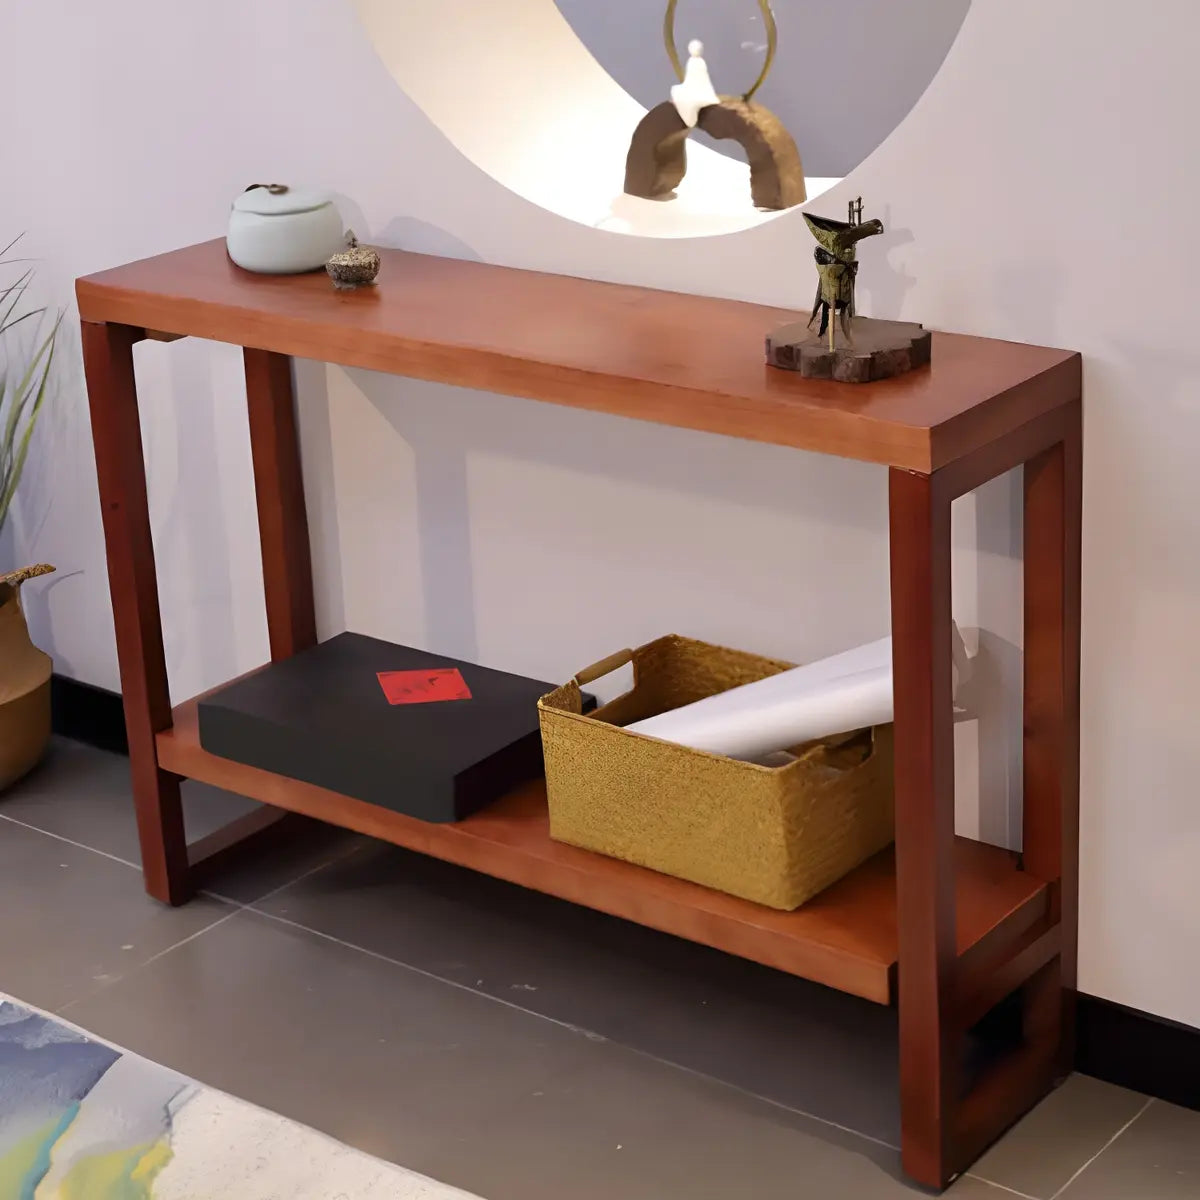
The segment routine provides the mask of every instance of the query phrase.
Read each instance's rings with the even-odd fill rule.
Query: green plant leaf
[[[13,351],[11,344],[4,347],[7,364],[0,366],[0,529],[4,525],[14,496],[24,470],[37,421],[48,392],[57,335],[64,314],[59,312],[49,332],[39,340],[23,370],[16,376],[11,368]],[[31,309],[14,316],[33,278],[33,267],[26,269],[13,281],[0,287],[0,336],[32,318],[39,322],[49,310],[44,306]],[[0,267],[26,261],[4,258],[19,238],[0,250]]]
[[[22,297],[32,278],[32,268],[30,268],[14,283],[6,287],[0,294],[0,301],[8,300],[11,295],[7,308],[0,318],[0,334],[8,328],[9,319],[13,310]]]
[[[61,315],[49,335],[40,345],[13,392],[13,406],[8,418],[5,431],[5,444],[10,443],[19,420],[32,394],[37,388],[38,370],[45,371],[43,359],[52,352],[58,325],[61,321]]]
[[[45,397],[50,376],[50,367],[53,359],[55,338],[61,318],[61,314],[43,348],[49,348],[38,384],[34,400],[24,427],[18,450],[12,462],[7,483],[0,495],[0,525],[2,525],[23,471],[36,421]]]

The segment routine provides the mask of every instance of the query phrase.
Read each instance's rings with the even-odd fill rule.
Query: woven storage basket
[[[670,635],[633,651],[624,651],[584,671],[539,702],[552,838],[634,863],[780,909],[792,910],[888,845],[894,837],[891,725],[794,749],[796,761],[775,769],[700,751],[625,730],[622,726],[790,668],[789,664]],[[633,690],[584,716],[580,686],[632,661],[635,672]]]

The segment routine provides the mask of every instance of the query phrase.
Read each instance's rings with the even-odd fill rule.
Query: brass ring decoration
[[[777,26],[769,0],[757,0],[763,17],[767,38],[766,56],[760,73],[748,91],[743,94],[743,100],[748,103],[766,79],[774,59],[777,46]],[[675,35],[675,16],[678,0],[668,0],[664,21],[664,40],[666,49],[677,78],[682,82],[684,78],[684,69],[677,50]]]

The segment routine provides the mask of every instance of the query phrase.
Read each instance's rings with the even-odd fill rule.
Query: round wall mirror
[[[382,58],[397,82],[463,154],[505,186],[554,213],[614,233],[663,237],[708,236],[736,231],[773,219],[800,195],[811,201],[851,171],[895,129],[934,77],[962,25],[970,0],[637,0],[445,0],[423,6],[400,0],[353,0]],[[751,186],[754,139],[719,130],[721,141],[707,136],[703,119],[696,128],[672,127],[654,155],[677,154],[681,145],[686,161],[675,184],[654,198],[626,192],[631,139],[648,112],[669,102],[680,71],[693,83],[689,43],[702,42],[703,79],[722,95],[738,99],[753,86],[773,46],[770,70],[752,100],[785,130],[799,155],[794,172],[801,182],[786,201],[765,207],[762,188]],[[669,6],[679,63],[673,64],[663,36]]]

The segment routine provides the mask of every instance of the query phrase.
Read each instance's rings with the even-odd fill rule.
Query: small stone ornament
[[[381,266],[380,254],[372,248],[361,246],[352,231],[347,233],[347,249],[331,255],[326,264],[326,270],[335,287],[342,291],[374,283]]]

